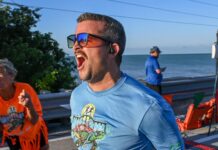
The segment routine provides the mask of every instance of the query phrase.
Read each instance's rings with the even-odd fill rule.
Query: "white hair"
[[[9,74],[13,75],[14,79],[16,77],[17,73],[17,71],[12,62],[10,61],[6,58],[2,59],[0,59],[0,66],[4,67],[8,73],[11,73]]]

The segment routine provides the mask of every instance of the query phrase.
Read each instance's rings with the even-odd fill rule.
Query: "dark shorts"
[[[152,89],[161,95],[162,93],[162,89],[161,85],[152,85],[148,83],[146,83],[146,86],[150,88],[151,89]]]
[[[16,143],[17,144],[13,145],[11,140],[9,139],[11,138],[6,138],[6,141],[10,149],[11,150],[21,150],[21,147],[18,136],[11,136],[11,137],[16,139]],[[41,131],[40,137],[41,135],[40,140],[40,147],[42,147],[46,145],[45,137],[43,135]]]

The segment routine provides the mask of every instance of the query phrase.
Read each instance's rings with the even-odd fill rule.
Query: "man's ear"
[[[112,43],[114,44],[110,44],[110,46],[109,53],[115,55],[115,56],[119,53],[120,49],[119,45],[116,43]]]
[[[109,53],[112,54],[115,52],[114,48],[111,46],[110,45]]]

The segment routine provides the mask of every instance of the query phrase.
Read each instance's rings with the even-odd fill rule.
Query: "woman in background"
[[[17,71],[12,63],[7,59],[0,59],[0,133],[1,131],[3,136],[2,141],[2,145],[6,141],[11,150],[45,150],[49,149],[48,140],[48,133],[47,128],[44,121],[42,117],[42,108],[38,96],[32,87],[28,84],[19,82],[15,82],[15,78],[17,73]]]

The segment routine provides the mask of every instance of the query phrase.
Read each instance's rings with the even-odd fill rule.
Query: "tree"
[[[59,45],[57,41],[51,37],[52,33],[45,33],[43,34],[38,31],[33,31],[33,29],[36,25],[39,20],[40,16],[38,13],[40,9],[35,9],[33,10],[27,7],[21,6],[12,9],[12,8],[8,6],[4,7],[0,4],[0,58],[7,58],[13,62],[18,71],[18,74],[16,79],[17,81],[26,82],[30,84],[38,91],[43,90],[47,90],[55,92],[62,88],[71,89],[76,86],[75,77],[71,77],[71,72],[75,72],[75,64],[71,58],[68,55],[64,53],[63,49],[59,48]]]

